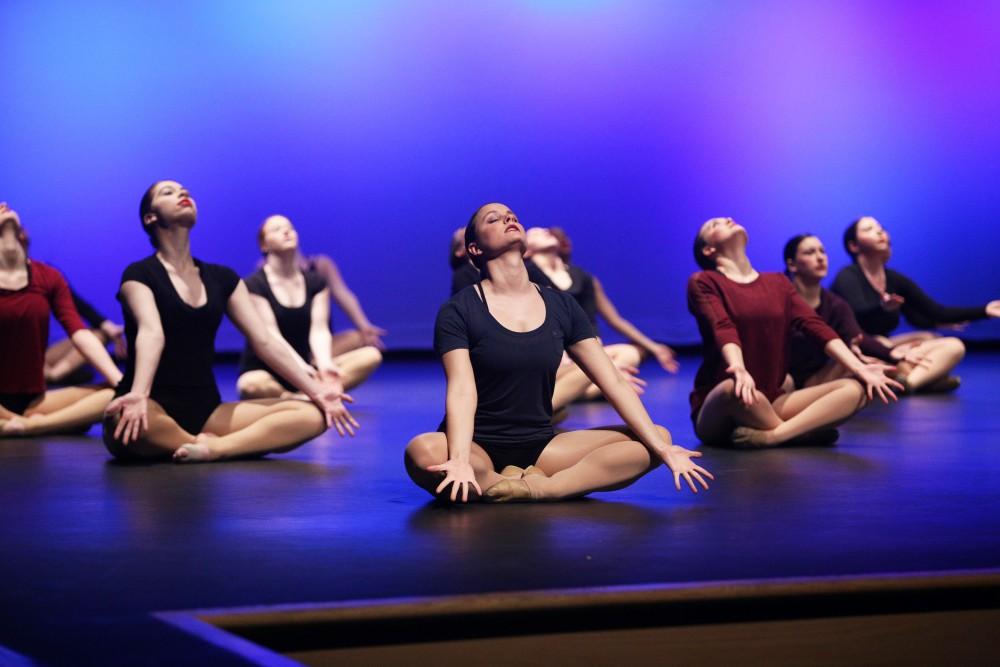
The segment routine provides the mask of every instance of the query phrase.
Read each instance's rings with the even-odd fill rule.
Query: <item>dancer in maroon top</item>
[[[858,323],[849,304],[840,297],[821,286],[821,281],[827,277],[829,265],[826,250],[821,240],[813,234],[800,234],[787,241],[783,253],[787,274],[799,294],[862,360],[879,360],[897,367],[894,377],[902,382],[909,372],[915,368],[928,367],[932,363],[919,344],[893,347],[890,341],[864,332]],[[848,376],[847,369],[827,357],[821,345],[801,334],[793,336],[791,351],[791,373],[795,387],[805,387]]]
[[[746,256],[747,232],[730,218],[713,218],[703,224],[694,242],[695,260],[704,270],[691,276],[688,286],[688,306],[698,323],[704,343],[704,360],[696,376],[690,403],[697,435],[705,442],[757,447],[775,446],[839,423],[856,413],[875,393],[885,402],[895,398],[892,388],[902,386],[885,376],[883,364],[863,364],[829,326],[799,297],[785,275],[757,273]],[[846,378],[787,393],[781,389],[788,371],[789,344],[793,330],[800,330],[823,344],[827,354],[846,367],[863,385]]]
[[[98,421],[112,396],[113,390],[106,387],[86,386],[46,391],[44,365],[50,315],[54,315],[81,354],[103,374],[113,386],[123,377],[99,341],[85,326],[75,308],[66,282],[56,269],[27,257],[27,235],[16,212],[0,202],[0,437],[29,436],[51,433],[79,431]]]

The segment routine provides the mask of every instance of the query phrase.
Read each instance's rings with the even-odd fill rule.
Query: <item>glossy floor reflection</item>
[[[352,441],[328,434],[288,455],[262,460],[198,466],[114,464],[97,438],[51,438],[0,443],[0,549],[5,570],[0,595],[0,646],[47,664],[239,664],[243,663],[150,617],[151,611],[542,588],[1000,567],[1000,421],[994,380],[1000,375],[1000,354],[971,354],[961,367],[964,385],[956,395],[909,398],[892,407],[873,406],[842,429],[837,447],[743,453],[710,448],[703,459],[718,481],[707,494],[676,493],[662,470],[623,491],[574,502],[548,505],[439,507],[408,481],[402,467],[402,447],[413,434],[437,427],[443,403],[443,376],[434,362],[390,362],[354,394],[362,432]],[[647,364],[647,403],[656,420],[671,428],[678,442],[692,444],[686,397],[697,361],[685,358],[682,374],[672,378]],[[577,406],[564,427],[587,427],[617,421],[606,404]],[[231,397],[235,368],[219,368],[223,388]]]

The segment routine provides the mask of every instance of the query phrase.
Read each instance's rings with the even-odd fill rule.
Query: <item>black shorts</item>
[[[488,454],[497,473],[509,465],[525,468],[536,463],[543,450],[551,442],[552,436],[540,439],[530,440],[516,444],[502,444],[475,440]]]
[[[23,416],[28,407],[37,399],[44,396],[44,392],[40,393],[0,393],[0,405],[11,412]]]

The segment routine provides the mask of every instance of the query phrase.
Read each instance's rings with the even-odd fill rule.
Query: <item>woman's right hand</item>
[[[755,401],[755,381],[747,370],[741,366],[729,366],[725,371],[733,376],[735,382],[734,393],[743,405],[747,407],[754,405]]]
[[[452,486],[450,497],[451,502],[457,502],[459,492],[461,488],[461,502],[468,503],[469,485],[473,487],[481,497],[482,491],[475,477],[474,471],[470,463],[454,459],[450,459],[442,464],[430,466],[426,469],[431,472],[446,472],[444,479],[435,490],[435,495],[440,495],[450,483]]]
[[[148,428],[148,397],[135,392],[130,392],[111,401],[105,410],[105,416],[113,417],[117,415],[118,421],[114,433],[114,439],[126,445],[139,439]]]

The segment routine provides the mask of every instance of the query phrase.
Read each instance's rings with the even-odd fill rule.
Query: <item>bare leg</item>
[[[71,340],[66,338],[48,347],[45,354],[44,371],[46,382],[59,382],[85,363],[85,359],[74,347]]]
[[[223,403],[216,408],[207,421],[198,439],[181,445],[174,454],[174,459],[180,461],[211,461],[237,457],[289,451],[323,433],[326,427],[323,416],[317,408],[309,402],[298,400],[264,399],[260,400]]]
[[[615,365],[619,366],[623,365],[628,366],[638,367],[643,359],[643,352],[636,346],[629,344],[613,344],[604,346],[604,350]],[[597,385],[591,384],[587,389],[584,395],[584,400],[595,400],[602,395]]]
[[[575,364],[567,365],[567,370],[563,371],[561,375],[558,374],[554,388],[552,401],[554,413],[558,411],[584,396],[589,387],[593,386],[590,380],[582,370]]]
[[[285,389],[269,372],[262,370],[251,370],[240,375],[237,381],[237,389],[242,400],[279,398],[287,393]]]
[[[926,358],[929,363],[928,367],[915,367],[906,376],[903,381],[909,391],[914,391],[930,387],[936,382],[946,377],[958,364],[965,355],[965,346],[960,339],[952,337],[945,337],[932,339],[921,343],[919,349],[925,351]]]
[[[744,427],[734,430],[733,442],[755,446],[775,446],[814,431],[839,425],[867,404],[863,386],[855,380],[846,378],[792,392],[781,396],[774,401],[773,407],[782,422],[773,428],[768,430]]]
[[[149,399],[147,408],[148,428],[139,440],[125,445],[113,438],[114,429],[117,424],[117,418],[106,418],[104,424],[104,443],[110,453],[117,458],[122,459],[168,460],[173,453],[183,444],[193,442],[196,438],[196,434],[188,433],[177,424],[156,401]]]
[[[592,492],[617,490],[628,486],[661,463],[627,428],[615,429],[600,429],[575,431],[558,434],[542,452],[536,464],[546,475],[532,475],[525,478],[535,499],[564,499],[582,496]],[[656,426],[669,444],[672,436],[664,427]]]
[[[365,346],[364,341],[359,331],[355,329],[351,329],[335,333],[332,336],[331,354],[335,358],[345,353]]]
[[[437,487],[444,477],[439,473],[431,472],[426,469],[430,466],[445,463],[448,459],[447,441],[444,432],[429,432],[417,436],[408,443],[404,456],[404,460],[407,472],[414,483],[434,495]],[[473,442],[470,455],[470,462],[473,468],[477,482],[482,490],[486,490],[504,479],[501,475],[495,472],[493,464],[488,454],[477,444]],[[442,494],[445,498],[451,491],[447,488]]]
[[[111,388],[93,387],[68,387],[47,392],[41,399],[27,408],[23,417],[17,416],[9,419],[0,428],[5,434],[27,436],[58,433],[71,433],[78,432],[101,420],[106,407],[113,397],[114,392]]]
[[[342,371],[342,380],[345,390],[349,390],[359,385],[371,375],[382,362],[382,355],[378,348],[371,346],[365,346],[335,356],[333,360]]]
[[[755,403],[751,406],[745,406],[734,394],[735,383],[731,378],[718,383],[707,396],[697,416],[695,427],[696,434],[702,442],[713,444],[729,444],[733,429],[740,426],[763,430],[771,430],[778,426],[782,421],[766,397],[760,391],[755,391]]]
[[[922,342],[929,341],[939,337],[936,333],[927,331],[915,331],[892,336],[887,339],[889,346],[893,346],[907,343]]]

